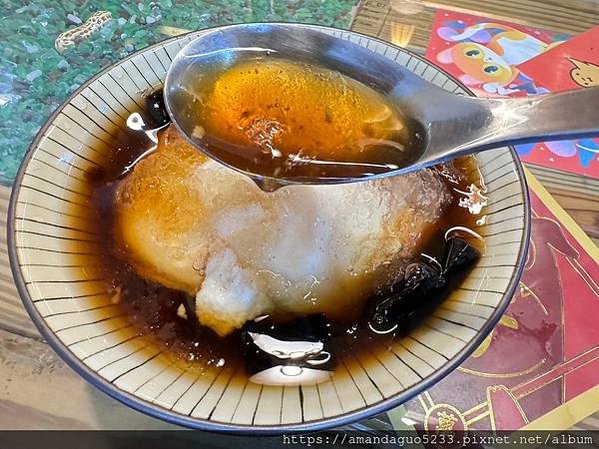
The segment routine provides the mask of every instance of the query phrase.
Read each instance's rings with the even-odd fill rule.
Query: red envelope
[[[594,86],[599,86],[599,25],[553,48],[542,54],[519,65],[518,69],[552,92],[556,92]]]

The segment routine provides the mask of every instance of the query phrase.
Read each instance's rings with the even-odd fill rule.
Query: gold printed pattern
[[[453,430],[453,428],[458,419],[453,413],[449,413],[442,411],[437,413],[438,423],[435,430],[442,431],[449,431]]]

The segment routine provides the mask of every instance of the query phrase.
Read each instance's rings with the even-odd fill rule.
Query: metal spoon
[[[290,179],[265,176],[258,166],[250,170],[231,167],[249,175],[264,190],[273,190],[283,185],[296,183],[311,184],[336,184],[401,174],[443,162],[461,156],[510,144],[599,136],[599,88],[589,88],[576,91],[522,98],[485,99],[452,94],[420,78],[397,62],[371,50],[333,35],[333,29],[296,24],[242,24],[224,27],[210,31],[192,41],[179,52],[169,69],[165,83],[165,102],[172,119],[189,141],[209,156],[223,162],[202,145],[201,138],[194,130],[197,125],[186,111],[193,99],[191,93],[186,87],[205,67],[225,69],[246,57],[269,56],[280,57],[330,68],[376,89],[385,95],[407,116],[416,121],[424,134],[424,144],[408,165],[360,178],[343,176]]]

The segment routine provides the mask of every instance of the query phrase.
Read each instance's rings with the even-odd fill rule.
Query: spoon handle
[[[524,98],[515,98],[484,100],[490,102],[489,109],[490,113],[487,130],[487,137],[477,142],[477,146],[488,147],[503,144],[516,144],[545,141],[585,138],[599,136],[599,86],[555,94],[535,96]]]
[[[427,149],[409,169],[421,168],[459,156],[503,146],[536,142],[599,137],[599,86],[561,93],[535,96],[523,98],[480,98],[454,95],[432,90],[424,91],[412,97],[413,102],[411,106],[416,108],[430,131]]]

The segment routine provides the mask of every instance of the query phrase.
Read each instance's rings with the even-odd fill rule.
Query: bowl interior
[[[105,152],[114,151],[110,143],[117,127],[123,126],[128,115],[143,108],[142,94],[161,87],[167,70],[177,52],[201,31],[157,44],[115,65],[88,83],[60,108],[39,135],[24,162],[13,194],[10,238],[13,269],[25,305],[48,341],[77,371],[106,392],[139,409],[174,422],[205,429],[273,432],[292,429],[314,429],[338,425],[373,414],[405,401],[455,368],[482,340],[502,314],[517,283],[528,236],[528,206],[523,177],[515,153],[506,147],[478,155],[480,168],[488,189],[489,204],[486,208],[486,221],[475,230],[486,238],[486,252],[467,279],[411,335],[396,341],[391,348],[373,348],[345,365],[331,380],[317,385],[285,387],[261,386],[248,382],[246,376],[227,367],[193,370],[175,361],[148,338],[138,336],[136,329],[114,303],[94,262],[98,249],[97,236],[91,233],[88,174],[101,167]],[[322,28],[323,31],[358,43],[400,63],[418,75],[450,91],[467,94],[452,78],[426,61],[403,50],[352,32]]]

